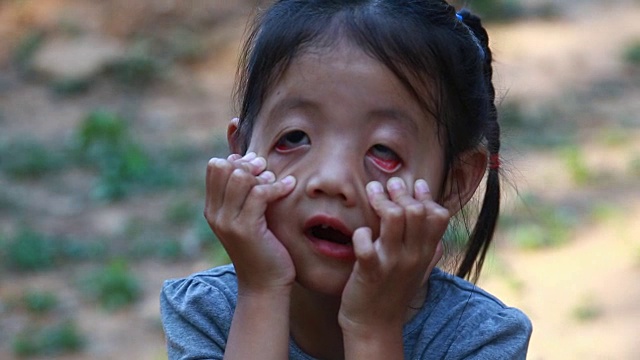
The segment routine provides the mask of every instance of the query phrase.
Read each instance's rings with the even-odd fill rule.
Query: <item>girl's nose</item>
[[[350,160],[350,156],[328,156],[314,163],[305,189],[308,196],[312,198],[326,197],[339,199],[345,207],[357,206],[357,175],[358,171],[356,162]]]

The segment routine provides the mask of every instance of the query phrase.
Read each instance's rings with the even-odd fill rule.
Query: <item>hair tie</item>
[[[464,9],[459,10],[461,11],[456,12],[456,17],[466,28],[477,47],[480,55],[482,59],[486,59],[486,54],[484,49],[478,38],[475,34],[474,32],[464,21],[463,13],[468,14],[468,10]]]
[[[492,170],[498,170],[500,167],[501,166],[500,157],[499,153],[494,153],[496,154],[491,154],[489,160],[489,168]]]

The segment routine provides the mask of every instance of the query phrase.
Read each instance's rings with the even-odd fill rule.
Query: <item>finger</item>
[[[433,201],[432,195],[428,183],[423,179],[419,179],[415,181],[414,186],[414,192],[416,200],[423,202],[423,203],[427,201]]]
[[[414,191],[416,199],[422,202],[426,210],[426,222],[430,224],[427,229],[427,233],[429,237],[435,239],[436,238],[440,239],[444,233],[449,222],[450,214],[448,210],[434,201],[428,185],[426,181],[422,179],[417,179],[414,185]]]
[[[373,181],[367,184],[367,191],[370,202],[375,212],[380,218],[380,233],[377,246],[384,254],[378,254],[384,262],[392,256],[397,256],[402,245],[404,232],[404,210],[397,204],[390,200],[384,192],[382,186],[379,182]]]
[[[205,183],[206,187],[205,210],[206,212],[210,209],[216,209],[220,207],[224,200],[225,195],[225,191],[230,174],[234,169],[233,165],[224,159],[214,158],[209,160],[207,167]]]
[[[371,229],[367,227],[357,228],[353,234],[352,241],[355,254],[358,264],[365,273],[372,273],[374,269],[378,267],[379,263],[377,255],[374,246]]]
[[[225,191],[225,198],[223,204],[225,211],[225,219],[222,221],[231,221],[242,212],[247,198],[255,186],[259,186],[260,184],[259,178],[241,168],[236,168],[230,174]]]
[[[395,177],[388,180],[387,186],[392,200],[404,209],[404,236],[403,241],[406,252],[405,256],[407,256],[406,261],[414,263],[424,261],[426,257],[431,257],[431,253],[435,245],[432,246],[426,237],[428,232],[427,211],[425,205],[421,202],[414,198],[405,183],[401,178]]]
[[[264,171],[257,176],[259,179],[261,184],[264,184],[273,183],[276,181],[276,177],[274,173],[270,171]]]
[[[255,152],[248,152],[245,156],[240,158],[233,161],[234,166],[241,168],[255,176],[259,175],[262,172],[266,169],[267,164],[266,159],[262,157],[258,157]]]
[[[402,178],[397,177],[393,177],[388,180],[387,185],[387,189],[389,194],[389,198],[393,201],[401,205],[407,205],[412,203],[416,201],[413,197],[409,189]]]
[[[295,188],[296,182],[296,178],[290,175],[273,183],[267,184],[260,184],[253,187],[246,198],[245,203],[242,209],[240,216],[246,216],[250,219],[256,219],[264,215],[268,204],[287,195]]]
[[[227,157],[227,161],[228,161],[232,162],[240,159],[243,157],[239,154],[237,154],[233,153],[235,154],[231,154]]]

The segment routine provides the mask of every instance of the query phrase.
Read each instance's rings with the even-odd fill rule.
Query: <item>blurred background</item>
[[[179,277],[228,261],[203,218],[204,171],[208,158],[226,154],[225,126],[234,113],[231,98],[237,53],[248,18],[262,2],[255,0],[102,0],[0,0],[0,358],[95,359],[167,359],[159,314],[158,296],[163,279]],[[640,83],[640,1],[474,0],[469,6],[483,15],[491,37],[504,140],[503,150],[506,200],[497,239],[479,284],[509,303],[524,310],[534,322],[529,359],[640,359]]]

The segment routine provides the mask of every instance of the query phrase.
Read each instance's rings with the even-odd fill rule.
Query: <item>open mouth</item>
[[[310,227],[307,233],[313,238],[339,244],[346,245],[350,245],[352,242],[351,236],[347,234],[340,230],[328,225],[323,224]]]

